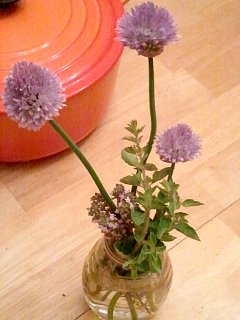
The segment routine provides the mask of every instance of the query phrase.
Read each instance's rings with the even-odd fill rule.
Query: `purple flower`
[[[119,240],[126,236],[133,234],[133,224],[131,216],[131,212],[135,205],[136,200],[134,195],[130,192],[126,192],[123,186],[119,184],[117,184],[112,193],[113,199],[117,199],[117,204],[115,212],[112,212],[111,209],[101,194],[97,193],[91,198],[91,205],[88,210],[93,222],[97,223],[100,229],[107,237]]]
[[[15,63],[10,73],[5,80],[5,86],[3,96],[4,105],[8,116],[14,121],[18,122],[19,126],[27,129],[36,131],[40,129],[46,121],[50,120],[58,115],[60,110],[64,105],[65,97],[61,83],[57,76],[46,68],[37,64],[25,61]]]
[[[193,133],[191,127],[185,124],[178,124],[170,128],[165,131],[162,135],[158,135],[156,141],[156,151],[160,158],[162,160],[169,163],[184,162],[192,160],[198,156],[200,152],[201,147],[200,138],[197,134]]]
[[[176,41],[177,39],[176,29],[172,18],[168,11],[162,7],[158,7],[150,2],[148,2],[135,7],[131,11],[131,13],[127,13],[118,21],[116,30],[117,32],[117,38],[123,45],[135,50],[141,55],[148,57],[154,57],[160,54],[163,50],[164,46],[171,42]]]

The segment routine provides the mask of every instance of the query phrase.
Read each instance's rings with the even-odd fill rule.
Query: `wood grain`
[[[240,231],[239,226],[240,198],[240,132],[239,128],[240,118],[240,63],[239,59],[240,39],[240,2],[236,0],[213,0],[195,1],[157,0],[153,2],[167,7],[175,17],[182,39],[177,43],[166,48],[163,54],[155,59],[157,115],[160,131],[177,122],[188,122],[202,137],[203,146],[202,155],[198,160],[177,166],[174,178],[181,184],[181,196],[199,199],[205,206],[189,210],[191,224],[198,229],[202,242],[195,242],[180,236],[169,248],[174,270],[173,286],[166,302],[155,319],[182,320],[238,320],[240,311]],[[16,164],[0,164],[0,320],[75,320],[96,319],[84,302],[81,283],[81,270],[88,251],[100,235],[99,230],[91,222],[86,210],[91,196],[96,190],[86,171],[72,153],[68,151],[43,160]],[[117,82],[112,102],[98,128],[79,145],[101,177],[107,189],[111,191],[117,181],[130,171],[120,158],[120,149],[127,144],[120,138],[125,134],[124,127],[134,117],[142,124],[146,124],[146,142],[149,129],[146,59],[129,50],[125,50],[121,60]],[[155,153],[150,156],[156,164],[161,165]],[[142,2],[131,0],[126,7]]]

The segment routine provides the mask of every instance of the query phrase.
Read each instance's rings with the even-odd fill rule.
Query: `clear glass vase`
[[[162,269],[160,273],[155,273],[141,274],[138,278],[133,280],[122,267],[124,261],[116,257],[113,253],[105,237],[99,239],[86,258],[82,274],[83,288],[86,301],[90,307],[101,319],[128,320],[142,320],[150,319],[157,311],[159,307],[165,300],[171,285],[172,277],[172,268],[170,259],[168,253],[165,251],[162,256]]]

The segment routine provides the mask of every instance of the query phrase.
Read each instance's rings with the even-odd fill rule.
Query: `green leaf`
[[[136,138],[131,136],[127,136],[122,139],[125,140],[135,143],[136,143]]]
[[[124,261],[123,267],[124,269],[128,269],[129,267],[130,266],[134,264],[135,263],[135,259],[131,259],[127,260],[125,263]]]
[[[142,132],[145,127],[146,126],[143,126],[137,129],[137,133],[138,133]]]
[[[136,175],[132,176],[127,176],[121,179],[120,181],[123,183],[134,186],[139,186],[140,184],[140,182],[139,175]]]
[[[156,182],[163,179],[164,178],[169,174],[170,170],[170,168],[168,167],[166,168],[165,168],[159,171],[155,171],[153,175],[152,181],[155,182]]]
[[[131,120],[129,124],[125,127],[126,130],[133,134],[136,134],[137,130],[137,120]]]
[[[135,229],[134,233],[134,237],[137,242],[140,242],[144,240],[145,236],[145,234],[143,232],[143,226],[137,226]]]
[[[136,226],[139,226],[144,223],[145,219],[144,213],[140,211],[135,210],[131,212],[131,216],[133,221]]]
[[[161,239],[163,234],[167,231],[168,231],[169,228],[171,224],[171,220],[169,218],[162,216],[159,221],[157,231],[157,237],[160,241]]]
[[[144,167],[145,167],[145,170],[149,171],[153,171],[158,169],[157,168],[155,164],[150,163],[146,163]]]
[[[150,210],[152,205],[153,196],[152,195],[153,190],[149,188],[150,189],[147,189],[144,193],[140,193],[139,191],[139,195],[141,196],[138,197],[138,201],[145,209]]]
[[[152,204],[151,208],[153,209],[157,209],[159,210],[163,208],[164,207],[164,203],[158,198],[157,197],[153,197]]]
[[[134,154],[128,152],[124,149],[123,151],[122,149],[121,155],[122,159],[128,164],[131,166],[138,167],[139,167],[139,164],[137,158]]]
[[[158,255],[164,252],[165,249],[166,251],[166,247],[162,242],[162,246],[157,246],[155,249],[155,251]]]
[[[168,233],[164,233],[162,237],[162,241],[166,241],[167,242],[172,241],[176,239],[176,237],[171,235]]]
[[[148,264],[146,260],[144,260],[141,264],[137,264],[136,267],[137,267],[137,271],[144,273],[148,271]]]
[[[115,250],[119,251],[125,255],[127,255],[131,254],[135,244],[135,240],[134,240],[133,236],[131,237],[124,238],[120,241],[115,241],[113,245],[114,245]]]
[[[168,206],[170,214],[173,216],[175,209],[175,203],[172,201],[171,201]]]
[[[188,214],[184,212],[176,212],[175,215],[177,217],[186,217]]]
[[[150,250],[149,250],[147,245],[145,244],[143,245],[138,257],[137,256],[136,263],[139,264],[140,264],[147,259],[150,253]]]
[[[175,224],[175,229],[180,232],[187,236],[188,237],[193,239],[196,240],[200,241],[200,240],[195,230],[190,226],[186,223],[180,223],[176,225]]]
[[[150,232],[149,240],[151,245],[154,247],[155,247],[157,243],[157,239],[156,235],[152,232]]]
[[[182,202],[182,206],[186,207],[197,206],[203,205],[203,203],[196,201],[192,199],[186,199],[186,200]]]
[[[159,193],[158,194],[158,198],[160,202],[164,204],[165,203],[169,202],[169,199],[168,194],[166,194],[164,190],[161,189]]]
[[[150,257],[150,264],[149,262],[150,271],[154,273],[158,272],[162,269],[162,265],[161,260],[159,255],[155,253],[153,253]]]

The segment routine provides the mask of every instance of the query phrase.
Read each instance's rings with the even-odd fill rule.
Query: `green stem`
[[[148,58],[149,74],[149,103],[151,122],[151,130],[148,143],[145,147],[145,150],[143,158],[143,164],[145,164],[146,163],[152,149],[152,148],[156,134],[157,128],[157,123],[155,105],[155,98],[154,77],[154,67],[153,58]],[[135,195],[137,191],[137,187],[133,186],[131,190],[131,192]]]
[[[105,294],[102,296],[101,301],[104,301],[109,295],[112,291],[113,290],[107,290]]]
[[[143,240],[136,243],[134,248],[133,251],[133,255],[136,254],[141,247],[143,243],[143,241],[144,241],[149,228],[150,218],[150,212],[151,211],[147,210],[144,212],[146,213],[146,217],[144,225],[142,231],[142,238]]]
[[[49,120],[50,125],[56,130],[65,141],[71,149],[73,151],[83,164],[91,176],[99,190],[102,195],[112,210],[115,211],[116,207],[112,200],[105,189],[97,175],[91,165],[83,154],[77,146],[62,128],[53,120]]]
[[[154,301],[153,292],[148,292],[147,295],[147,301],[149,304],[152,312],[154,312],[158,310],[158,306],[156,305]]]
[[[152,149],[152,148],[156,134],[157,128],[157,123],[155,105],[155,98],[154,79],[154,69],[153,58],[148,58],[149,72],[149,102],[151,121],[151,131],[150,135],[149,140],[145,148],[144,159],[144,163],[146,163]]]
[[[132,318],[132,320],[137,320],[138,318],[136,310],[133,302],[130,293],[126,293],[125,296],[130,310]]]
[[[168,180],[169,182],[172,177],[175,166],[175,163],[172,163],[170,169],[170,171],[168,176]]]
[[[108,320],[113,320],[113,315],[114,309],[118,299],[121,297],[122,293],[120,292],[116,292],[112,298],[109,304],[108,309]]]

